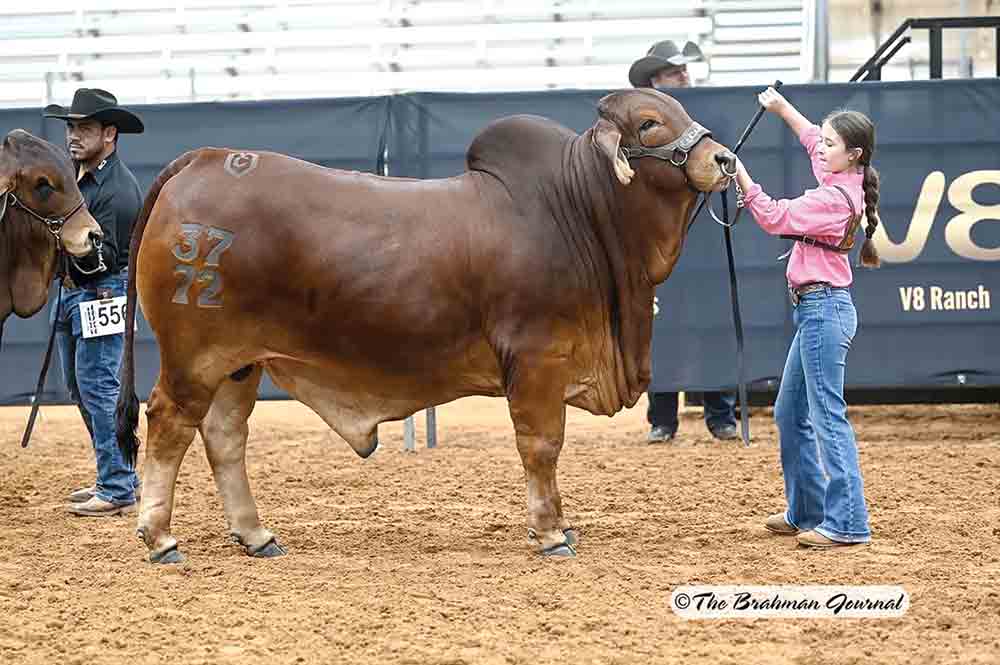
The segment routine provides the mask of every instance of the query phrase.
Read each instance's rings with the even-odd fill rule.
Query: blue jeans
[[[849,290],[828,288],[804,295],[794,310],[795,333],[786,360],[774,412],[780,438],[780,453],[788,507],[785,516],[789,524],[803,530],[812,529],[833,540],[843,542],[866,542],[871,539],[854,431],[847,417],[847,405],[843,395],[847,354],[857,329],[857,315]]]
[[[127,505],[135,502],[136,474],[126,463],[118,448],[115,430],[115,414],[120,385],[119,374],[123,348],[123,334],[117,334],[88,338],[82,336],[79,303],[99,299],[98,289],[109,290],[114,297],[124,295],[127,281],[127,270],[113,275],[104,277],[84,288],[63,289],[60,317],[55,323],[57,340],[64,379],[72,400],[76,403],[90,435],[95,454],[97,471],[96,494],[99,498],[117,505]],[[54,320],[56,308],[53,304],[49,316]]]
[[[727,425],[736,426],[735,407],[736,394],[731,392],[704,392],[703,397],[705,422],[707,427],[711,430]],[[647,420],[654,427],[665,426],[672,432],[676,432],[678,425],[678,392],[648,392],[648,399]]]

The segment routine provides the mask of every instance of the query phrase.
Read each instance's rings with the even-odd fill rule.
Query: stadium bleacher
[[[627,86],[627,67],[655,41],[666,38],[697,41],[709,57],[709,63],[692,69],[696,81],[721,84],[769,81],[779,77],[788,82],[811,80],[813,63],[809,24],[813,0],[616,0],[394,0],[286,1],[208,0],[59,0],[28,8],[5,3],[0,9],[0,107],[33,106],[70,98],[74,89],[83,85],[112,88],[123,103],[257,99],[381,94],[411,90],[520,90],[562,88],[611,88]]]

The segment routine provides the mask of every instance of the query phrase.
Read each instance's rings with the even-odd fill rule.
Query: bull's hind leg
[[[543,555],[575,556],[576,536],[564,518],[556,478],[557,461],[564,439],[565,423],[564,384],[558,380],[558,369],[543,362],[538,367],[520,360],[510,379],[508,398],[511,417],[515,428],[517,446],[526,475],[529,537],[537,543]]]
[[[256,505],[250,489],[245,462],[246,444],[249,432],[247,421],[253,410],[262,373],[260,366],[253,366],[249,373],[239,380],[225,379],[216,392],[208,412],[199,428],[218,491],[222,498],[231,536],[244,547],[249,555],[257,557],[270,557],[285,554],[285,550],[277,543],[275,535],[261,526]]]
[[[207,407],[210,393],[202,390],[196,391],[201,397],[185,400],[186,409],[182,409],[165,388],[169,383],[162,374],[151,394],[147,407],[148,433],[143,474],[144,480],[138,522],[138,533],[150,550],[150,561],[154,563],[176,563],[183,560],[177,549],[177,542],[170,532],[175,485],[180,465],[196,431],[196,426]]]

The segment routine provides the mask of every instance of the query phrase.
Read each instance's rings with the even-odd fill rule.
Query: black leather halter
[[[51,218],[42,216],[27,206],[18,199],[11,188],[3,193],[2,207],[0,207],[0,223],[5,217],[9,201],[11,209],[19,208],[25,211],[35,220],[45,225],[47,229],[56,239],[58,244],[62,248],[61,233],[64,226],[79,210],[85,206],[85,199],[81,196],[80,200],[67,214]]]
[[[685,167],[690,152],[694,149],[698,142],[707,136],[711,136],[711,131],[696,122],[692,122],[677,139],[661,146],[620,146],[621,150],[626,159],[646,157],[652,157],[668,162],[684,171],[687,178]]]

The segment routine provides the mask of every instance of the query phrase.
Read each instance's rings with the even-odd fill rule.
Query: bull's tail
[[[116,411],[116,433],[118,445],[126,461],[134,468],[136,463],[140,441],[137,434],[139,415],[139,403],[135,390],[134,343],[135,318],[138,304],[136,284],[137,274],[137,260],[144,230],[159,194],[167,182],[190,164],[200,154],[197,150],[184,153],[162,170],[153,183],[145,199],[143,207],[133,227],[130,244],[124,348],[120,374],[121,385]]]

